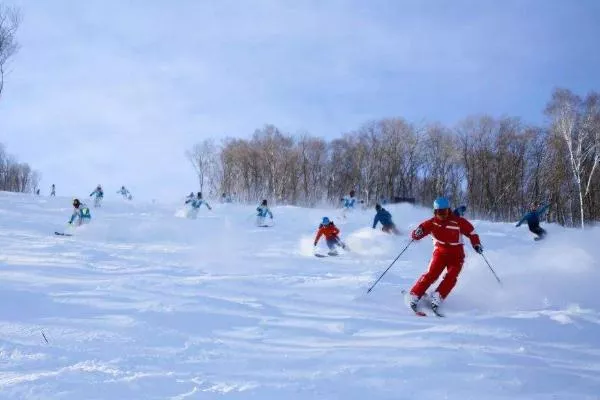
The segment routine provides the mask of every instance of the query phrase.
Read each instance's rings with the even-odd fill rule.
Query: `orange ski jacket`
[[[324,235],[326,239],[333,239],[337,237],[340,231],[339,230],[334,224],[335,223],[331,222],[327,225],[319,225],[319,226],[315,239],[314,244],[316,245],[317,244],[320,237]]]

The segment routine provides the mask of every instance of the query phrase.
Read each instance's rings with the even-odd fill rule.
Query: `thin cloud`
[[[487,2],[305,1],[301,2],[261,1],[182,1],[167,3],[160,1],[76,1],[20,2],[24,18],[18,37],[23,47],[13,63],[0,108],[0,128],[9,150],[42,171],[47,186],[53,183],[75,194],[102,182],[107,186],[134,185],[142,197],[175,197],[194,188],[197,182],[182,153],[204,137],[247,136],[267,122],[293,132],[304,130],[329,138],[356,127],[369,118],[400,115],[412,120],[437,119],[450,124],[471,113],[513,114],[537,121],[551,88],[560,84],[584,91],[598,86],[599,58],[583,51],[600,32],[592,17],[599,14],[595,2],[527,1]]]

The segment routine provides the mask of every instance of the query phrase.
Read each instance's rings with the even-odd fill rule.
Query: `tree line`
[[[34,192],[37,188],[39,180],[38,173],[32,170],[30,166],[26,163],[21,163],[13,156],[6,153],[4,146],[0,142],[0,190],[4,191],[19,192]],[[16,37],[16,33],[21,20],[21,16],[18,9],[0,4],[0,99],[4,88],[4,79],[8,63],[18,50],[19,46]]]
[[[280,204],[311,206],[324,202],[339,204],[339,199],[353,189],[366,205],[401,197],[414,198],[417,203],[430,206],[436,196],[447,195],[455,205],[466,203],[470,216],[499,221],[515,221],[533,203],[551,203],[548,219],[569,226],[582,226],[587,222],[600,220],[600,175],[597,171],[600,158],[600,103],[598,93],[591,92],[582,98],[566,89],[556,89],[544,110],[549,120],[546,126],[532,126],[515,117],[470,116],[451,128],[440,124],[417,125],[402,118],[389,118],[367,122],[355,130],[329,141],[306,133],[291,135],[270,124],[256,130],[250,139],[228,138],[219,143],[207,138],[185,153],[197,172],[200,189],[213,196],[232,195],[242,202],[255,202],[264,198]]]
[[[4,146],[0,144],[0,191],[21,192],[33,192],[37,189],[39,181],[39,174],[30,168],[29,164],[20,162],[13,156],[6,153]]]

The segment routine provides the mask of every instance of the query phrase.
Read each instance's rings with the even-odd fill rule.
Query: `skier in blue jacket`
[[[196,209],[196,210],[200,208],[202,204],[206,205],[206,207],[210,210],[212,210],[211,206],[203,199],[202,194],[201,192],[197,192],[197,194],[196,198],[186,200],[185,204],[189,204],[190,205],[192,209]]]
[[[85,223],[89,223],[91,219],[91,215],[88,207],[83,203],[81,203],[77,198],[73,200],[73,207],[74,207],[72,215],[68,222],[71,226],[74,222],[77,227]]]
[[[273,215],[269,208],[267,204],[267,200],[266,199],[262,200],[261,205],[257,207],[257,219],[256,223],[258,227],[259,226],[266,227],[267,226],[265,222],[266,217],[269,216],[271,220],[273,219]]]
[[[540,240],[544,238],[547,233],[544,229],[540,227],[540,217],[546,212],[549,207],[549,204],[547,204],[540,206],[536,203],[532,203],[529,210],[516,225],[518,228],[522,223],[526,221],[528,225],[530,231],[536,235],[535,240]]]
[[[103,197],[103,190],[100,184],[99,183],[95,190],[91,193],[90,192],[90,197],[94,196],[94,207],[100,207]]]
[[[186,200],[185,204],[189,206],[186,214],[187,218],[196,219],[200,208],[204,204],[210,211],[212,208],[203,198],[201,192],[197,192],[197,196],[195,198]]]
[[[458,217],[463,217],[465,213],[467,208],[465,205],[461,205],[453,210],[453,214]]]
[[[340,199],[345,210],[353,210],[356,204],[357,200],[355,196],[355,191],[351,189],[348,196],[344,196],[344,197]]]
[[[378,222],[382,223],[382,231],[388,233],[393,233],[398,236],[400,233],[393,222],[391,214],[378,203],[375,205],[376,213],[374,219],[372,228],[375,229]]]

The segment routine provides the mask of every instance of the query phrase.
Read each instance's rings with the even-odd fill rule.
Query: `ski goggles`
[[[441,216],[446,216],[450,215],[451,211],[449,208],[444,208],[446,209],[440,209],[434,210],[434,215]]]

